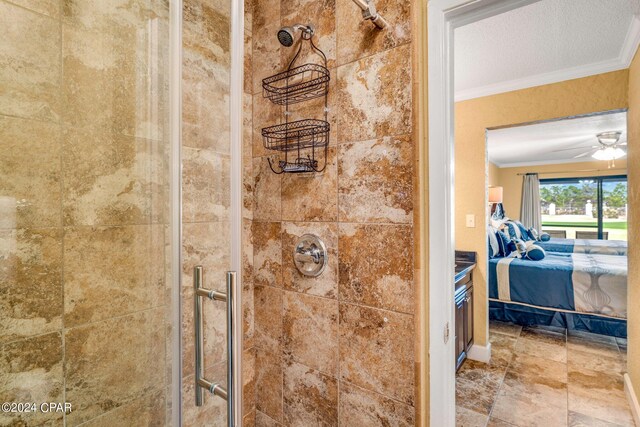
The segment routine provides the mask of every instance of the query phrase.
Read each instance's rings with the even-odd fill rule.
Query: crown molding
[[[455,92],[455,100],[456,102],[518,90],[586,77],[593,75],[616,71],[628,68],[635,55],[640,43],[640,17],[634,16],[630,25],[622,47],[619,56],[610,60],[573,67],[555,71],[497,83]]]
[[[629,67],[637,51],[640,44],[640,18],[636,14],[633,18],[621,50],[619,58],[622,63],[626,64],[627,69]]]
[[[576,159],[549,160],[543,161],[518,162],[508,163],[497,163],[492,161],[493,164],[500,168],[509,168],[520,167],[539,166],[561,164],[567,164],[589,162],[597,162],[598,160],[594,159],[590,156],[585,157]],[[626,160],[626,157],[621,159]]]
[[[456,91],[455,96],[456,102],[472,99],[539,86],[561,82],[619,70],[628,68],[627,64],[621,62],[619,58],[560,70],[502,82],[466,90]]]

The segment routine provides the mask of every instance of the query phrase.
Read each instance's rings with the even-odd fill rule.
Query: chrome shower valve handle
[[[317,277],[323,272],[326,267],[328,261],[327,250],[322,240],[317,236],[310,234],[306,234],[301,236],[293,251],[293,259],[297,269],[303,275],[309,277]]]
[[[313,244],[312,244],[310,248],[297,247],[294,256],[296,263],[312,263],[319,264],[323,256],[320,249]]]

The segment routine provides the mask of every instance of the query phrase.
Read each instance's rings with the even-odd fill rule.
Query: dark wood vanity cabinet
[[[473,344],[473,284],[471,272],[470,270],[460,281],[456,282],[455,304],[456,318],[455,333],[456,371],[467,356],[467,353]]]
[[[467,289],[467,295],[465,299],[464,307],[465,321],[465,334],[466,352],[470,348],[473,343],[474,316],[473,285]]]
[[[456,371],[460,366],[466,357],[465,322],[465,297],[461,295],[461,300],[456,299],[455,304],[455,344],[456,366]]]

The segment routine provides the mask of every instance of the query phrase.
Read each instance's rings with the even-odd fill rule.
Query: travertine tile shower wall
[[[165,382],[166,367],[171,365],[165,350],[170,329],[165,326],[169,316],[166,284],[170,271],[165,261],[165,234],[167,230],[168,124],[168,2],[142,0],[105,2],[98,0],[30,1],[0,1],[0,162],[0,402],[70,402],[73,410],[63,418],[61,412],[0,413],[0,425],[165,425],[165,408],[170,410],[170,383]]]
[[[243,427],[254,427],[256,418],[255,367],[256,358],[255,331],[254,277],[253,270],[254,254],[253,250],[252,231],[254,205],[253,201],[254,193],[252,148],[253,118],[252,113],[253,109],[252,80],[253,73],[252,64],[253,16],[253,5],[252,0],[244,0],[245,13],[244,18],[244,50],[243,113],[242,159],[243,169],[242,219],[243,218],[242,242],[243,282],[243,317],[244,327],[243,356],[242,360],[243,364]]]
[[[253,98],[245,94],[245,102],[252,102],[252,136],[253,178],[245,176],[245,184],[253,193],[253,221],[252,225],[256,363],[255,368],[256,426],[339,426],[414,425],[416,418],[414,331],[415,290],[414,257],[415,144],[412,107],[411,1],[376,0],[377,7],[391,25],[386,31],[377,31],[370,22],[363,22],[359,10],[351,0],[258,0],[253,5],[251,76]],[[261,128],[282,121],[281,110],[262,97],[260,80],[285,68],[296,48],[282,48],[275,35],[282,25],[315,24],[317,45],[327,54],[332,77],[329,102],[332,131],[326,171],[320,174],[276,175],[270,171],[261,137]],[[304,233],[318,234],[328,246],[329,266],[319,278],[305,278],[298,273],[292,261],[293,242]],[[309,104],[297,115],[321,118],[322,104]]]

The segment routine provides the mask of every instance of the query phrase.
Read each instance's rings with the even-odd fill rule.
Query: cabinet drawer
[[[469,272],[457,282],[456,283],[456,289],[458,289],[464,285],[466,287],[468,287],[470,282],[472,281],[472,272]]]

